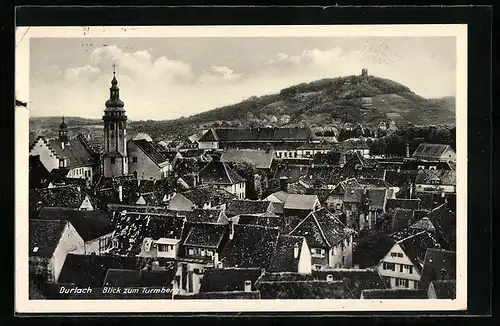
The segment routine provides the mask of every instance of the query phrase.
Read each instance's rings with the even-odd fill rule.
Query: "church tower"
[[[113,65],[113,78],[111,82],[110,97],[105,103],[106,108],[105,108],[103,117],[104,125],[104,142],[103,165],[103,171],[104,177],[113,177],[127,175],[128,173],[128,163],[126,141],[126,125],[127,117],[125,114],[124,103],[120,100],[118,84],[116,77],[115,65]]]
[[[59,127],[59,138],[61,141],[62,142],[67,142],[68,140],[68,128],[64,120],[64,115],[62,118],[62,121]]]

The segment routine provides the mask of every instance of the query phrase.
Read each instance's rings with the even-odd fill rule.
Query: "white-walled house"
[[[310,274],[312,270],[311,263],[311,253],[306,240],[304,237],[285,235],[280,235],[276,247],[269,269],[270,272],[296,272],[300,274]]]
[[[138,179],[144,180],[145,179],[165,179],[172,171],[173,163],[180,157],[180,153],[172,153],[172,155],[167,155],[161,151],[161,148],[153,142],[148,139],[137,139],[133,138],[127,144],[127,149],[129,157],[128,164],[128,169],[129,173],[136,173]]]

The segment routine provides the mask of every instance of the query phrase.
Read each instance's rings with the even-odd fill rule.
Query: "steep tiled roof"
[[[444,250],[440,249],[433,249],[431,248],[426,251],[423,268],[419,285],[420,289],[427,289],[430,283],[430,282],[443,279],[447,280],[451,280],[456,279],[456,253],[453,251]]]
[[[173,280],[174,279],[175,269],[171,269],[167,271],[152,271],[132,269],[109,269],[106,274],[103,284],[105,286],[128,287],[148,287],[165,286],[170,287]]]
[[[428,299],[427,290],[422,290],[400,289],[367,289],[362,291],[363,299]]]
[[[186,215],[187,221],[191,222],[206,223],[217,223],[226,224],[223,219],[222,222],[220,219],[222,212],[221,210],[207,209],[195,209],[192,211],[186,212]]]
[[[385,210],[387,193],[387,189],[385,188],[372,188],[367,190],[367,195],[370,202],[369,206],[373,209],[378,209]]]
[[[226,300],[230,299],[237,300],[256,300],[260,299],[260,292],[256,291],[249,292],[239,291],[225,291],[223,292],[202,292],[195,294],[189,294],[183,295],[177,294],[174,296],[174,300],[180,299],[191,300],[197,299],[208,300]]]
[[[423,185],[431,184],[431,181],[435,180],[439,181],[439,185],[456,185],[456,170],[419,170],[415,179],[415,183],[420,184],[425,184]]]
[[[380,260],[384,258],[387,253],[393,246],[396,241],[387,235],[383,233],[368,233],[365,237],[357,239],[357,244],[355,248],[353,248],[353,259],[354,263],[359,265],[362,268],[370,268],[375,266],[379,264]]]
[[[443,153],[449,149],[451,149],[451,145],[441,144],[437,144],[421,143],[417,148],[413,154],[413,157],[428,157],[439,158]]]
[[[245,281],[251,281],[251,290],[255,292],[255,283],[262,273],[260,268],[233,268],[207,268],[205,271],[200,290],[201,292],[245,291]]]
[[[342,281],[337,281],[329,282],[321,280],[313,280],[309,281],[289,281],[267,282],[261,282],[257,285],[263,299],[355,299],[354,295],[349,290],[343,283]]]
[[[440,247],[437,241],[430,233],[426,231],[422,231],[422,232],[404,239],[398,241],[399,246],[401,247],[413,264],[419,273],[421,272],[423,267],[425,256],[427,249],[439,249]]]
[[[315,203],[319,200],[317,196],[315,195],[290,194],[289,194],[286,199],[284,205],[284,209],[305,210],[311,210],[315,208]]]
[[[264,216],[244,215],[239,215],[237,219],[238,219],[237,224],[243,224],[241,225],[248,224],[262,226],[283,229],[283,228],[285,224],[285,218],[281,216],[282,217],[276,216]]]
[[[82,255],[68,254],[66,258],[59,277],[59,283],[64,283],[73,284],[80,287],[92,287],[90,288],[102,287],[108,270],[111,269],[139,269],[141,261],[139,257],[128,257],[101,255]]]
[[[245,215],[256,214],[263,214],[267,212],[272,202],[261,200],[234,200],[229,202],[225,212],[228,217],[245,214]]]
[[[201,205],[208,202],[211,202],[217,205],[230,202],[237,197],[223,189],[219,189],[210,187],[196,187],[198,188],[191,189],[187,191],[182,193],[183,196],[187,198],[192,202],[197,205]]]
[[[324,208],[319,209],[319,210],[312,212],[290,232],[290,235],[305,237],[309,246],[315,246],[332,247],[342,240],[355,233],[355,231],[345,226],[335,215]]]
[[[66,220],[71,222],[71,223],[84,241],[88,241],[96,239],[113,231],[110,215],[107,211],[95,210],[89,211],[85,211],[56,207],[47,207],[42,208],[38,216],[38,219],[51,220]]]
[[[127,211],[125,214],[115,215],[115,228],[114,237],[119,243],[119,248],[113,248],[112,250],[115,254],[124,255],[136,255],[140,253],[144,238],[150,237],[154,240],[158,240],[159,238],[180,239],[184,222],[184,218],[170,215],[145,215]]]
[[[29,256],[51,257],[56,249],[64,231],[69,221],[59,220],[51,220],[29,219]]]
[[[145,139],[132,139],[134,140],[130,140],[135,143],[139,149],[140,148],[156,165],[162,165],[170,161],[162,154],[163,149],[158,145],[155,144],[151,141],[149,141]]]
[[[246,141],[281,141],[298,140],[305,141],[316,138],[310,128],[220,128],[216,129],[212,129],[201,137],[198,141]]]
[[[246,162],[253,164],[256,168],[265,169],[270,169],[274,156],[274,150],[268,150],[270,151],[263,150],[241,149],[238,150],[234,149],[227,149],[222,155],[220,159],[223,162],[231,162],[235,163]]]
[[[280,191],[274,193],[271,195],[277,198],[280,202],[284,204],[289,194],[287,192],[283,191],[280,190]]]
[[[30,188],[42,188],[47,185],[47,181],[49,177],[49,173],[45,167],[40,160],[40,156],[38,155],[35,156],[31,155],[29,157],[29,176]]]
[[[298,272],[298,265],[303,243],[306,239],[304,237],[285,235],[280,235],[278,239],[277,245],[275,251],[272,255],[272,259],[269,267],[269,271],[274,272]],[[298,249],[298,256],[296,257],[294,256],[295,250],[296,245]]]
[[[284,272],[276,273],[265,273],[257,282],[257,287],[260,282],[276,282],[285,281],[289,282],[298,281],[326,281],[330,275],[334,281],[342,281],[348,290],[353,294],[354,298],[360,298],[361,291],[367,289],[384,289],[387,287],[376,269],[330,269],[332,270],[314,271],[310,274],[304,274]]]
[[[435,292],[436,299],[456,299],[456,281],[454,280],[437,280],[432,282],[430,286],[434,289],[434,294]]]
[[[435,227],[434,226],[428,217],[423,217],[422,219],[418,220],[409,226],[409,228],[428,231],[433,232],[435,231]]]
[[[406,184],[409,184],[414,181],[418,172],[417,170],[405,170],[399,171],[387,170],[385,173],[385,179],[389,184],[400,187]]]
[[[220,245],[225,233],[227,232],[227,226],[219,224],[199,223],[195,223],[190,229],[185,240],[184,239],[183,245],[188,246],[192,246],[210,248],[219,248]]]
[[[345,189],[344,198],[344,202],[351,203],[360,203],[363,199],[364,193],[364,189],[362,188],[347,188]]]
[[[324,204],[331,192],[331,189],[325,188],[308,188],[310,189],[306,189],[305,194],[308,195],[316,195],[320,201],[320,203]]]
[[[203,167],[199,172],[200,180],[202,183],[213,184],[223,184],[227,185],[240,183],[246,181],[227,164],[224,162],[216,161],[212,161]]]
[[[407,209],[396,208],[394,212],[393,218],[392,229],[394,231],[398,231],[402,229],[406,228],[412,223],[411,219],[413,215],[412,211]]]
[[[430,212],[428,216],[430,220],[434,226],[436,230],[436,234],[439,240],[441,245],[444,249],[455,250],[456,236],[456,215],[453,211],[448,208],[446,204],[441,205]]]
[[[79,137],[68,139],[65,143],[64,148],[62,148],[61,139],[57,138],[49,139],[41,138],[51,149],[58,158],[66,158],[67,160],[66,164],[67,168],[72,168],[92,165],[96,163],[95,158],[95,154],[86,141],[84,137],[78,136]]]
[[[389,210],[399,208],[404,209],[415,210],[419,210],[420,208],[420,199],[409,199],[397,198],[395,199],[387,199],[386,209]]]
[[[368,187],[385,188],[393,186],[390,184],[385,180],[381,178],[360,178],[356,180],[362,185]]]
[[[83,191],[79,191],[75,186],[61,186],[63,187],[46,188],[38,189],[30,191],[30,195],[29,196],[30,202],[35,204],[40,201],[42,203],[42,207],[59,207],[72,208],[76,209],[80,207],[83,201],[87,195]]]
[[[143,205],[153,206],[160,205],[161,203],[161,199],[158,198],[155,194],[156,193],[146,193],[148,194],[144,194],[140,195],[136,203],[136,204]]]
[[[269,268],[272,256],[271,256],[275,249],[278,241],[279,229],[252,225],[240,225],[236,224],[234,227],[234,238],[228,242],[221,255],[221,259],[223,266],[232,267],[239,267],[244,268],[248,267]]]

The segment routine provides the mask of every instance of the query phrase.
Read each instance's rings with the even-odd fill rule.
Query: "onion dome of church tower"
[[[123,101],[121,101],[119,97],[119,93],[118,82],[116,78],[116,72],[114,69],[113,74],[113,78],[111,82],[110,95],[110,97],[105,103],[106,108],[105,111],[124,111],[123,106],[124,108],[124,104]]]
[[[64,120],[64,115],[62,118],[62,121],[60,125],[59,126],[59,130],[66,130],[67,132],[68,128]]]

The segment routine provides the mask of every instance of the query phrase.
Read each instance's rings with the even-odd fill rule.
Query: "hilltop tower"
[[[362,71],[361,75],[364,77],[368,76],[368,69],[367,68],[363,68]]]
[[[128,163],[126,141],[126,124],[127,118],[123,101],[120,100],[119,93],[118,82],[116,78],[116,73],[115,69],[116,65],[113,65],[113,78],[111,82],[110,97],[105,103],[106,108],[105,108],[103,117],[104,125],[104,141],[103,164],[103,173],[104,177],[113,177],[127,175],[128,173]]]

